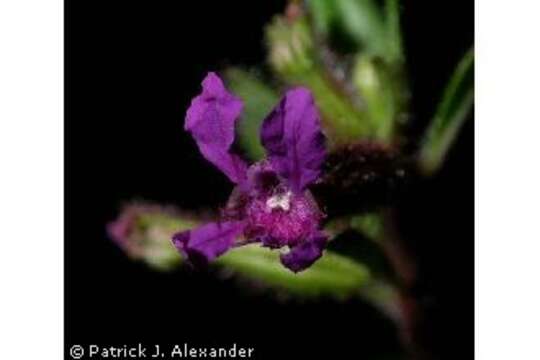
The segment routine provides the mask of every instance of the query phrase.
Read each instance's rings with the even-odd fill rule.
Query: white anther
[[[267,207],[271,210],[278,208],[280,208],[284,211],[289,211],[290,209],[290,200],[292,195],[293,194],[289,191],[284,194],[281,194],[275,195],[269,198],[266,203]]]

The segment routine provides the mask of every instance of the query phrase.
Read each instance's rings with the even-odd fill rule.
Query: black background
[[[66,165],[65,300],[65,325],[66,348],[73,344],[99,344],[104,345],[189,343],[193,345],[229,345],[234,342],[255,347],[259,358],[309,358],[326,354],[328,358],[354,358],[372,359],[398,351],[399,347],[393,328],[362,301],[277,301],[271,293],[246,291],[233,280],[220,280],[211,274],[180,271],[164,274],[151,271],[143,264],[131,262],[105,235],[104,225],[115,217],[122,202],[135,198],[150,200],[192,208],[214,206],[225,201],[231,188],[225,177],[202,159],[190,138],[182,131],[183,117],[190,100],[199,90],[200,82],[207,71],[223,69],[227,64],[256,65],[264,60],[263,25],[284,8],[284,1],[66,1],[66,64],[65,161]],[[436,178],[413,188],[399,204],[401,230],[419,261],[421,277],[416,291],[429,316],[424,335],[437,358],[473,358],[474,254],[474,130],[472,121],[468,121],[445,166]],[[403,18],[406,48],[414,101],[414,123],[411,134],[419,134],[433,110],[440,93],[456,62],[473,42],[473,2],[403,1]]]

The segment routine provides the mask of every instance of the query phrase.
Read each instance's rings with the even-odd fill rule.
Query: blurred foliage
[[[370,239],[375,241],[379,241],[383,232],[383,225],[384,227],[382,216],[376,213],[370,213],[366,214],[358,215],[352,217],[350,221],[350,227],[360,232]]]
[[[402,40],[400,20],[400,0],[385,0],[385,17],[387,49],[386,56],[387,61],[392,64],[401,64],[404,60],[404,56],[402,44]]]
[[[383,62],[373,57],[359,56],[353,71],[353,82],[361,94],[367,109],[373,133],[376,138],[387,142],[391,141],[394,131],[395,121],[398,115],[398,105],[396,89],[393,85],[389,70]]]
[[[421,168],[426,174],[430,174],[436,171],[441,165],[451,145],[457,136],[459,130],[470,113],[474,100],[474,53],[471,48],[464,56],[457,66],[449,81],[438,106],[425,135],[421,146],[419,160]]]
[[[308,6],[313,18],[314,27],[318,32],[331,40],[344,42],[343,36],[350,43],[354,44],[354,50],[361,50],[367,54],[382,55],[386,53],[385,26],[381,12],[375,2],[371,0],[336,0],[332,1],[322,0],[308,0]]]
[[[340,298],[359,294],[359,289],[371,280],[368,269],[363,265],[341,255],[326,251],[323,256],[308,269],[296,274],[287,269],[280,263],[279,252],[264,248],[257,244],[251,244],[230,251],[218,259],[217,263],[238,274],[253,280],[261,281],[265,285],[285,290],[292,294],[305,297],[325,295]]]
[[[372,0],[308,0],[306,8],[296,11],[294,16],[278,16],[266,27],[266,37],[269,54],[269,63],[276,76],[289,86],[302,85],[310,88],[322,113],[324,125],[331,148],[363,139],[372,139],[391,144],[395,142],[397,124],[407,117],[409,92],[406,83],[399,17],[399,1],[387,0],[384,9]],[[348,57],[343,57],[339,50],[344,43],[354,46],[345,46]],[[295,2],[290,6],[299,6]]]
[[[294,86],[301,85],[308,87],[312,91],[323,118],[323,125],[329,137],[330,146],[342,144],[370,134],[369,124],[365,111],[355,107],[352,101],[329,78],[314,53],[314,45],[308,23],[304,16],[292,22],[288,21],[282,17],[276,17],[272,23],[266,27],[266,34],[269,51],[270,65],[278,77],[287,84]]]
[[[262,122],[279,100],[277,92],[260,79],[260,75],[237,68],[231,67],[225,73],[225,77],[230,90],[242,99],[244,103],[244,109],[237,130],[240,144],[247,154],[253,160],[258,160],[264,157],[265,151],[261,144],[259,132]]]
[[[321,0],[308,0],[308,8],[316,34],[325,38],[335,48],[339,51],[340,44],[352,44],[345,52],[361,54],[364,56],[382,58],[387,64],[398,65],[404,60],[402,45],[400,22],[400,7],[399,0],[386,0],[382,9],[377,2],[372,0],[337,0],[333,1]]]

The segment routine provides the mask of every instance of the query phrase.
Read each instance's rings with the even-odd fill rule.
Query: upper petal
[[[177,249],[187,257],[188,261],[197,266],[205,265],[217,257],[224,253],[234,245],[234,240],[243,233],[244,226],[243,222],[237,221],[230,221],[228,222],[222,222],[208,223],[198,228],[191,230],[177,233],[173,237],[173,242]]]
[[[281,101],[267,117],[263,123],[261,131],[261,141],[266,149],[270,161],[277,172],[289,182],[289,186],[296,192],[302,191],[305,187],[318,178],[326,154],[325,147],[325,138],[320,127],[320,117],[310,92],[307,88],[298,87],[288,91]]]
[[[306,269],[322,256],[323,249],[325,248],[327,241],[327,237],[323,232],[317,231],[308,239],[302,243],[294,247],[286,254],[282,254],[280,257],[282,264],[294,272],[298,272]]]
[[[185,123],[185,129],[191,133],[204,157],[228,176],[231,181],[238,183],[245,179],[247,166],[243,160],[231,150],[235,135],[235,123],[239,117],[243,107],[242,101],[227,91],[219,77],[214,73],[210,72],[203,81],[202,86],[203,90],[201,94],[193,99],[187,113]]]

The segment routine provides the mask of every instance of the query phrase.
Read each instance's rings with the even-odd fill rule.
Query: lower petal
[[[204,266],[217,257],[221,255],[234,246],[234,240],[242,234],[245,226],[243,222],[237,221],[229,221],[227,222],[221,222],[209,223],[195,229],[178,233],[174,235],[172,240],[177,249],[186,257],[189,262],[195,266]]]
[[[295,273],[306,269],[322,256],[323,249],[325,248],[328,237],[322,232],[318,231],[312,235],[309,239],[294,247],[286,254],[282,254],[280,258],[283,265]]]

